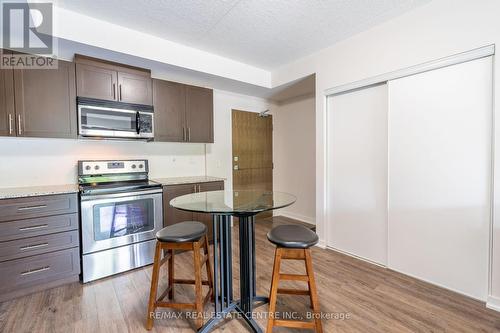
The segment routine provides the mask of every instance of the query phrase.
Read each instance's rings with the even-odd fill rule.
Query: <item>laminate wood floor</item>
[[[333,318],[323,320],[324,332],[500,332],[500,313],[487,309],[482,303],[455,293],[333,251],[313,248],[313,258],[322,312]],[[146,332],[144,327],[150,284],[151,266],[84,285],[75,283],[30,295],[0,304],[0,332]],[[268,294],[272,270],[274,247],[268,242],[265,235],[271,226],[270,221],[259,221],[256,225],[257,260],[257,282],[259,294]],[[182,318],[167,318],[175,312],[162,308],[157,313],[165,318],[156,320],[152,332],[193,332],[193,321]],[[279,296],[278,311],[297,311],[294,315],[307,313],[309,305],[308,296]],[[176,271],[180,277],[189,278],[192,274],[192,252],[179,254],[176,261]],[[233,319],[219,326],[215,332],[246,332],[246,325],[240,320]],[[176,300],[183,301],[193,296],[193,286],[178,286],[176,290]],[[238,297],[237,228],[233,228],[234,242],[235,293]],[[294,272],[304,272],[303,263],[298,261],[287,261],[281,271]],[[267,304],[256,309],[258,323],[264,328],[267,320],[258,316],[266,314]],[[301,331],[277,327],[273,332],[299,332]],[[299,281],[287,285],[305,287]]]

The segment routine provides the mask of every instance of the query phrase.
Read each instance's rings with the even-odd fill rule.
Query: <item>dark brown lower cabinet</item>
[[[62,284],[79,280],[80,266],[77,193],[0,200],[0,302],[34,292],[54,287]]]
[[[208,229],[208,237],[211,242],[212,239],[212,214],[185,212],[170,206],[170,202],[173,198],[187,194],[198,192],[202,192],[220,190],[224,189],[224,181],[217,181],[215,182],[200,183],[176,185],[167,185],[163,187],[164,213],[164,226],[172,225],[184,221],[198,221],[204,223]]]

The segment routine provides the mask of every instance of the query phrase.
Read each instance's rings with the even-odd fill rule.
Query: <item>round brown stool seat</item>
[[[156,233],[156,237],[158,241],[163,242],[175,243],[192,242],[198,240],[205,235],[207,231],[207,227],[203,223],[195,221],[186,221],[178,223],[165,227]]]
[[[316,233],[304,226],[300,225],[281,225],[274,228],[268,232],[267,237],[269,241],[276,245],[280,247],[289,248],[295,248],[304,249],[308,248],[317,244],[319,239]]]

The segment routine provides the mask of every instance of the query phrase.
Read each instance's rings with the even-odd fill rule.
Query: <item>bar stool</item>
[[[157,240],[153,268],[147,318],[146,329],[151,330],[153,326],[153,314],[157,307],[163,307],[177,309],[194,309],[197,313],[195,324],[199,329],[203,324],[203,310],[205,305],[211,297],[213,292],[213,288],[212,271],[208,249],[208,240],[206,234],[207,230],[206,226],[202,223],[194,221],[186,221],[166,227],[157,232],[156,236]],[[174,274],[174,254],[175,250],[192,250],[194,253],[194,280],[179,279],[175,279]],[[189,284],[195,286],[195,303],[179,303],[173,302],[175,284]],[[160,267],[168,261],[168,288],[156,299],[157,293]],[[202,281],[202,276],[201,269],[206,263],[207,281]],[[208,285],[209,289],[207,294],[203,299],[202,290],[202,285]],[[205,257],[201,260],[200,251],[203,247]],[[162,250],[166,250],[167,254],[161,259]],[[167,302],[163,300],[167,296],[172,302]]]
[[[274,326],[313,329],[317,332],[322,332],[322,327],[320,315],[319,303],[313,269],[310,247],[318,243],[318,237],[312,230],[300,225],[281,225],[272,229],[267,235],[268,240],[277,246],[275,253],[272,281],[270,293],[269,317],[266,332],[271,333]],[[302,295],[309,295],[314,317],[313,321],[284,320],[275,318],[277,294]],[[280,274],[281,261],[285,259],[304,260],[306,268],[306,275],[290,274]],[[280,280],[303,281],[308,282],[308,290],[303,290],[278,288]]]

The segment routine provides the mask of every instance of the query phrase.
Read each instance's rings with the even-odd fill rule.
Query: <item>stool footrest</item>
[[[313,329],[317,326],[316,325],[314,321],[305,321],[285,320],[275,320],[274,322],[274,326],[286,327],[295,328],[308,328]]]
[[[184,284],[193,285],[195,284],[195,280],[189,279],[174,279],[174,284]],[[209,285],[209,281],[202,281],[202,285]]]
[[[155,307],[175,308],[176,309],[196,309],[196,304],[192,303],[179,303],[169,302],[159,301],[155,303]]]
[[[282,280],[301,281],[305,281],[305,282],[309,281],[309,277],[307,275],[289,274],[279,274],[279,279]]]
[[[277,293],[280,294],[299,295],[310,295],[310,291],[308,290],[286,289],[288,288],[278,288]]]

